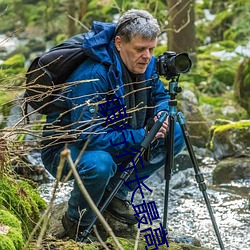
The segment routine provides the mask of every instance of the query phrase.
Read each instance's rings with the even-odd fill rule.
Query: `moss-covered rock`
[[[12,250],[16,250],[15,246],[11,239],[9,239],[11,238],[5,235],[0,235],[0,245],[1,249]]]
[[[21,221],[22,230],[24,238],[27,238],[29,234],[33,229],[35,225],[39,219],[41,215],[41,211],[45,209],[46,205],[45,201],[41,198],[36,189],[25,180],[18,180],[2,173],[0,180],[0,207],[7,209],[10,212],[17,217],[17,219]]]
[[[8,211],[4,209],[0,209],[0,249],[9,250],[17,250],[21,249],[24,243],[24,241],[22,233],[21,224],[17,217]]]
[[[233,158],[229,157],[219,162],[216,166],[213,172],[213,183],[216,184],[227,183],[233,180],[245,179],[249,179],[250,177],[250,158],[243,157],[241,158]]]
[[[233,93],[227,90],[224,94],[216,96],[212,96],[205,94],[201,93],[199,96],[199,107],[201,110],[204,116],[212,123],[219,119],[225,119],[225,118],[231,121],[237,121],[245,119],[248,119],[249,115],[248,117],[247,111],[238,104],[233,96]]]
[[[242,155],[250,157],[250,152],[248,152],[250,147],[250,120],[243,120],[236,122],[230,122],[224,125],[214,125],[211,129],[211,138],[209,147],[213,151],[215,159],[219,160],[228,157],[233,156],[237,156]]]
[[[1,64],[0,79],[0,85],[14,86],[18,86],[22,84],[24,82],[25,74],[25,62],[26,60],[24,55],[22,54],[16,54],[7,59]]]

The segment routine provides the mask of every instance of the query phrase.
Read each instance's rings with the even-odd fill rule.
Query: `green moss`
[[[238,68],[237,73],[237,75],[235,79],[235,86],[234,84],[235,90],[235,95],[237,99],[241,106],[247,110],[249,116],[250,114],[250,104],[249,100],[250,88],[250,60],[249,58],[245,58]]]
[[[221,119],[216,119],[215,124],[216,125],[226,125],[231,123],[231,121],[223,118]],[[216,126],[213,127],[216,128]]]
[[[25,56],[22,54],[16,54],[6,60],[1,64],[0,83],[1,85],[16,86],[20,86],[25,80],[25,71],[26,73],[25,66]]]
[[[230,41],[224,41],[218,42],[211,43],[205,46],[197,47],[197,57],[198,63],[196,67],[192,69],[189,75],[192,74],[195,83],[199,88],[200,92],[216,95],[221,95],[221,93],[225,93],[227,89],[227,86],[232,86],[234,82],[237,69],[239,65],[239,61],[240,57],[237,55],[234,56],[234,59],[227,60],[216,55],[212,53],[217,51],[224,52],[232,52],[236,46],[234,42]]]
[[[118,238],[119,243],[120,243],[124,250],[127,250],[134,249],[134,243],[135,245],[134,241],[135,243],[134,239],[128,239],[122,238]],[[108,238],[106,242],[107,243],[112,243],[110,244],[114,245],[114,240],[112,238]]]
[[[16,97],[16,93],[15,93],[11,91],[0,91],[0,105],[1,109],[3,109],[3,105],[10,101],[15,99]],[[7,105],[11,106],[10,104]]]
[[[214,79],[216,79],[221,82],[229,86],[232,86],[234,82],[235,74],[235,70],[233,69],[231,69],[227,67],[223,67],[216,69],[214,72]]]
[[[214,97],[207,95],[201,95],[199,98],[200,103],[204,103],[209,104],[215,107],[221,107],[224,102],[224,101],[223,97],[219,96],[218,97]]]
[[[230,123],[225,125],[221,125],[215,126],[214,133],[218,133],[223,132],[234,129],[240,130],[242,129],[249,128],[250,126],[250,121],[238,121],[240,122]]]
[[[228,24],[232,22],[233,17],[233,13],[228,11],[227,8],[225,11],[221,11],[217,13],[216,14],[215,19],[210,23],[210,27],[211,37],[214,38],[216,37],[216,40],[223,40],[225,30],[227,30],[228,26]]]
[[[100,249],[100,245],[98,244],[99,245],[95,245],[93,242],[92,244],[88,244],[85,246],[84,247],[85,250],[96,250]]]
[[[24,240],[22,235],[22,231],[20,230],[21,231],[16,231],[16,229],[15,228],[11,228],[7,236],[11,239],[14,245],[17,250],[22,248],[22,247],[24,244]]]
[[[8,69],[12,67],[13,69],[13,67],[18,68],[23,68],[25,63],[25,58],[23,54],[18,54],[14,55],[3,62],[2,67],[3,71],[4,69]]]
[[[17,216],[15,216],[6,210],[2,209],[0,211],[0,221],[4,224],[11,227],[18,229],[16,230],[21,230],[21,225],[20,221],[15,217]]]
[[[226,91],[226,92],[220,95],[214,95],[212,96],[205,93],[199,93],[198,97],[199,99],[199,105],[206,104],[213,106],[212,113],[208,114],[208,118],[213,121],[216,119],[225,119],[225,118],[232,121],[237,121],[242,120],[250,118],[249,117],[246,110],[242,107],[240,105],[237,101],[232,91]],[[230,110],[225,114],[226,109],[223,109],[228,106],[231,107],[235,108],[230,112]],[[235,110],[235,112],[232,111]]]
[[[227,51],[230,52],[234,51],[237,45],[234,40],[222,40],[224,41],[220,41],[219,44],[221,46]]]
[[[167,249],[174,250],[183,250],[183,248],[179,245],[175,243],[171,242],[170,244],[169,242],[169,248]],[[191,248],[186,248],[189,249]]]
[[[56,36],[55,41],[56,45],[57,45],[64,42],[67,38],[68,39],[67,35],[65,34],[60,34]]]
[[[39,220],[41,213],[40,215],[40,211],[45,209],[46,205],[45,201],[41,198],[37,191],[28,183],[22,180],[15,180],[7,176],[3,176],[5,177],[0,179],[0,206],[4,207],[13,213],[21,222],[23,232],[25,239],[33,229],[35,224]]]
[[[250,126],[250,120],[241,120],[243,121],[233,122],[223,125],[215,125],[211,127],[210,132],[210,142],[209,146],[212,151],[214,147],[213,143],[215,139],[215,137],[222,143],[226,143],[229,147],[233,148],[235,146],[229,141],[224,141],[230,139],[230,137],[225,135],[234,131],[235,137],[239,142],[249,142],[250,138],[250,133],[246,133],[245,131],[249,130]]]
[[[1,235],[0,233],[0,249],[7,250],[16,250],[15,246],[12,240],[6,235]]]
[[[0,235],[5,237],[0,237],[0,249],[21,249],[24,243],[23,237],[22,234],[21,224],[19,220],[12,214],[9,211],[2,209],[0,211],[0,224],[10,227],[8,230],[8,233],[5,235]]]
[[[184,244],[182,243],[168,242],[169,247],[165,244],[158,246],[158,249],[162,250],[166,249],[165,250],[169,249],[170,250],[195,250],[202,249],[204,250],[204,248],[197,247],[192,245]],[[124,250],[133,250],[134,248],[135,240],[133,239],[118,238],[118,239]],[[138,246],[138,250],[145,250],[145,246],[147,246],[145,240],[140,239],[139,242]],[[112,238],[107,238],[109,239],[105,242],[114,245],[114,242]],[[90,249],[89,247],[88,249]],[[150,247],[149,249],[151,249]]]

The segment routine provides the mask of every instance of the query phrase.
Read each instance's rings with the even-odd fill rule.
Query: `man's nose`
[[[151,54],[149,50],[145,50],[142,56],[144,59],[150,59],[151,58]]]

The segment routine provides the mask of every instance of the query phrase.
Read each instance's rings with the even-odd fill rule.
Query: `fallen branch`
[[[75,165],[71,157],[71,154],[69,149],[64,149],[61,153],[61,158],[63,159],[67,159],[68,162],[71,169],[73,173],[74,178],[77,183],[80,190],[84,196],[89,205],[93,212],[95,212],[95,213],[109,235],[113,238],[114,242],[118,249],[123,250],[123,248],[120,244],[118,240],[114,234],[111,228],[106,221],[96,206],[85,187],[75,167]]]
[[[38,229],[42,225],[41,229],[36,245],[38,248],[41,247],[43,237],[46,231],[48,223],[50,218],[54,200],[55,200],[55,196],[59,183],[59,181],[61,177],[63,167],[66,159],[61,157],[58,167],[57,172],[56,180],[52,195],[50,201],[46,210],[42,216],[29,236],[29,237],[24,247],[23,246],[23,250],[28,249],[29,249],[29,244],[33,238],[33,237]]]

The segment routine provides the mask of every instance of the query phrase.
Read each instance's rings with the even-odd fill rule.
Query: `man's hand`
[[[169,131],[169,122],[168,115],[167,117],[163,123],[161,127],[157,133],[155,137],[155,139],[161,138],[165,138],[166,133]],[[160,111],[154,118],[155,122],[157,121],[160,116],[160,114],[164,111]]]

